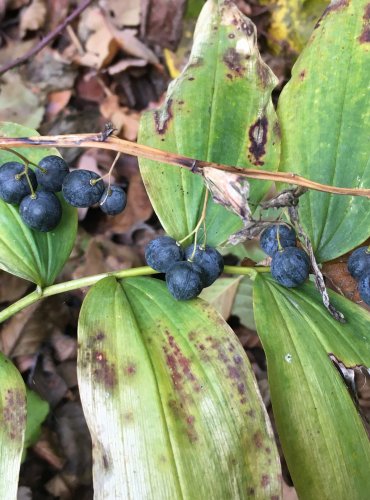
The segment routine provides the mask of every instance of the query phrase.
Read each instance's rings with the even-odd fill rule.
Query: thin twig
[[[0,69],[0,76],[6,73],[7,71],[27,62],[30,58],[34,56],[39,52],[46,46],[55,38],[77,17],[91,4],[93,0],[84,0],[67,18],[37,44],[22,56],[4,65]]]
[[[102,141],[102,134],[81,134],[31,137],[27,138],[12,138],[0,137],[0,149],[7,147],[43,147],[47,146],[73,148],[77,147],[106,149],[128,154],[181,167],[201,176],[204,168],[209,167],[249,178],[270,181],[275,181],[304,187],[313,190],[334,194],[366,197],[370,199],[370,188],[350,188],[338,187],[322,184],[308,179],[294,173],[274,172],[256,169],[240,168],[223,164],[194,159],[174,153],[164,151],[144,145],[121,139],[115,136],[111,136]]]

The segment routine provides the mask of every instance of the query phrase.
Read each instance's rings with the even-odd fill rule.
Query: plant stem
[[[257,267],[252,267],[232,266],[224,266],[224,270],[223,272],[227,274],[240,275],[249,275],[252,279],[256,274],[257,273],[263,273],[270,272],[270,267],[261,267],[263,266]]]
[[[110,272],[93,275],[49,286],[42,289],[38,288],[34,291],[19,300],[0,312],[0,323],[29,306],[45,298],[55,295],[75,290],[81,288],[92,286],[102,279],[110,276],[119,279],[130,277],[147,276],[159,273],[148,266],[126,269],[114,272]],[[260,267],[253,268],[234,266],[225,266],[224,272],[228,274],[250,275],[252,278],[256,272],[267,272],[270,268]]]
[[[195,159],[124,140],[114,136],[107,137],[104,132],[96,134],[82,134],[51,136],[41,136],[26,138],[12,138],[0,137],[0,149],[7,147],[43,147],[48,146],[73,148],[77,147],[86,148],[97,148],[110,150],[182,167],[195,174],[202,175],[203,170],[208,167],[250,178],[269,181],[275,181],[295,185],[322,192],[342,195],[361,196],[370,198],[370,188],[348,188],[326,185],[305,178],[294,173],[273,172],[256,169],[243,168]]]
[[[93,275],[49,286],[42,289],[38,289],[24,297],[0,312],[0,323],[12,316],[23,309],[32,304],[47,297],[71,291],[79,288],[88,287],[93,285],[105,277],[112,276],[118,279],[121,278],[141,276],[156,274],[158,272],[149,267],[145,266],[136,268],[120,270],[121,271],[102,273],[97,275]]]

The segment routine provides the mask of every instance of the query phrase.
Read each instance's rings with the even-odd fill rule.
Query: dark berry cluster
[[[106,187],[101,179],[96,173],[86,170],[77,170],[70,172],[67,164],[60,156],[52,155],[43,158],[36,167],[35,171],[18,162],[8,162],[0,166],[0,198],[9,204],[19,205],[19,214],[24,223],[31,228],[38,231],[47,232],[56,228],[62,218],[62,206],[55,193],[62,191],[66,201],[74,207],[89,207],[99,202],[101,210],[108,215],[115,215],[119,213],[125,208],[127,200],[126,194],[122,188],[116,185]]]
[[[60,222],[62,215],[62,207],[58,198],[55,193],[61,190],[63,180],[70,170],[63,159],[55,155],[51,155],[42,159],[34,172],[23,164],[18,162],[8,162],[0,166],[0,198],[9,204],[19,205],[19,213],[21,218],[26,225],[35,230],[45,232],[53,230]]]
[[[84,208],[90,207],[98,203],[103,212],[109,215],[115,215],[123,211],[126,205],[127,201],[126,193],[121,187],[116,185],[106,186],[97,173],[88,170],[80,169],[71,172],[66,176],[63,182],[62,189],[63,195],[66,201],[71,205],[75,207]]]
[[[175,299],[180,300],[188,300],[194,298],[199,295],[203,288],[210,286],[221,274],[224,267],[223,258],[219,252],[214,248],[209,246],[204,247],[199,245],[195,248],[193,244],[183,249],[179,243],[173,238],[166,236],[162,236],[151,241],[147,246],[145,252],[145,257],[148,265],[159,272],[166,273],[166,281],[168,289]]]
[[[308,278],[310,267],[310,263],[309,258],[306,252],[296,246],[296,234],[293,228],[284,224],[275,224],[266,228],[261,235],[260,240],[260,245],[263,251],[271,257],[271,273],[274,279],[281,285],[289,288],[298,286],[304,282]]]
[[[347,265],[349,273],[358,281],[358,288],[361,299],[368,305],[370,305],[370,245],[368,248],[367,246],[358,248],[352,253],[348,261]]]

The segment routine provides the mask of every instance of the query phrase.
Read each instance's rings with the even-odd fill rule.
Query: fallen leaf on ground
[[[97,69],[105,68],[113,59],[117,53],[119,46],[114,36],[108,26],[102,11],[98,7],[93,7],[83,12],[79,27],[80,38],[85,41],[85,53],[82,55],[78,53],[77,48],[73,60],[79,64]]]
[[[100,110],[104,118],[112,122],[114,126],[117,130],[116,134],[118,135],[122,132],[123,137],[131,141],[136,141],[137,137],[140,117],[140,114],[125,107],[121,107],[119,101],[119,97],[115,95],[108,95],[100,105]]]
[[[2,78],[3,82],[1,87],[0,100],[0,121],[7,121],[14,122],[32,128],[37,129],[41,123],[44,113],[44,109],[43,105],[40,101],[40,96],[31,91],[22,80],[18,73],[13,72],[5,74]]]
[[[61,91],[52,92],[48,94],[46,110],[46,116],[47,120],[50,120],[66,107],[70,99],[72,94],[72,90],[63,90]]]
[[[140,24],[141,0],[125,0],[123,3],[122,0],[103,0],[100,2],[104,10],[110,14],[110,18],[112,22],[117,28],[121,28],[125,26],[136,26]]]
[[[20,18],[20,37],[23,39],[27,31],[36,31],[44,25],[46,18],[47,11],[46,6],[44,0],[32,0],[32,2],[25,8],[21,11]]]
[[[182,23],[187,1],[185,0],[143,0],[143,6],[141,30],[141,35],[151,42],[160,46],[175,50],[179,43],[182,33]]]
[[[5,302],[13,302],[21,297],[30,286],[29,282],[18,277],[8,273],[0,270],[0,303]]]

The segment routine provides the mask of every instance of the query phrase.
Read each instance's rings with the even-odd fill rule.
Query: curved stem
[[[110,276],[118,279],[130,277],[145,276],[158,274],[158,272],[147,266],[127,269],[114,272],[110,272],[93,275],[49,286],[42,289],[39,287],[35,290],[0,312],[0,323],[29,306],[47,297],[67,292],[81,288],[92,286],[102,279]],[[224,272],[228,274],[250,275],[252,277],[258,272],[268,272],[270,268],[260,267],[251,268],[236,266],[225,266]]]
[[[223,272],[227,274],[238,275],[248,275],[252,278],[258,273],[265,273],[270,272],[270,267],[264,267],[262,266],[258,267],[253,267],[231,266],[224,266],[224,270]]]
[[[275,181],[304,187],[318,191],[342,195],[361,196],[370,198],[370,188],[348,188],[326,185],[305,178],[294,173],[276,172],[265,171],[257,169],[238,168],[233,166],[204,161],[161,150],[124,140],[114,136],[106,137],[103,132],[98,134],[82,134],[51,136],[41,136],[25,138],[12,138],[0,137],[0,149],[7,147],[43,147],[48,146],[73,148],[77,147],[86,148],[97,148],[111,150],[160,162],[184,168],[196,174],[202,175],[203,169],[209,167],[249,178],[270,181]]]
[[[141,276],[156,274],[158,272],[147,266],[121,270],[120,271],[103,273],[97,275],[93,275],[49,286],[42,289],[38,288],[33,292],[24,297],[0,312],[0,323],[4,321],[20,311],[38,301],[50,296],[74,290],[79,288],[88,287],[93,285],[105,277],[112,276],[118,279],[121,278]]]

